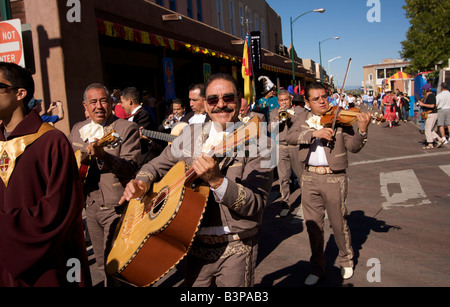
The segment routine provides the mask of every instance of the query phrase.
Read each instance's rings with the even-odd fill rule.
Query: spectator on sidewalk
[[[448,144],[445,131],[446,126],[448,131],[450,135],[450,93],[448,89],[448,83],[441,83],[441,93],[438,94],[436,98],[437,102],[438,116],[438,124],[439,130],[441,137],[444,141],[444,144]]]
[[[427,115],[425,122],[425,132],[426,140],[428,144],[421,149],[431,149],[435,148],[434,145],[434,141],[436,138],[437,142],[436,149],[442,146],[444,142],[442,138],[433,130],[435,126],[438,117],[436,103],[436,97],[431,88],[430,84],[425,84],[422,88],[424,98],[424,102],[419,102],[419,106],[421,106],[423,110]]]

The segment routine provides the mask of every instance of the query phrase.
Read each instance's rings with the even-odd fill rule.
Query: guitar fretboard
[[[148,130],[142,130],[142,134],[147,137],[151,139],[155,139],[167,142],[173,142],[173,140],[178,136],[170,134],[161,132],[160,132]]]

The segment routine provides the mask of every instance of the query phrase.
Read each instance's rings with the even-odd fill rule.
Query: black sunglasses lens
[[[231,94],[229,95],[224,95],[222,98],[225,103],[231,103],[235,102],[235,95]],[[217,105],[220,99],[219,97],[211,97],[207,99],[208,104],[212,106],[213,106]]]
[[[9,85],[4,83],[0,83],[0,88],[9,88],[13,86],[11,85]]]
[[[218,104],[219,100],[219,98],[217,97],[212,97],[214,98],[209,98],[207,99],[207,103],[212,106],[214,106]]]
[[[224,102],[229,103],[231,103],[235,101],[235,96],[233,95],[227,95],[223,96],[223,98]]]

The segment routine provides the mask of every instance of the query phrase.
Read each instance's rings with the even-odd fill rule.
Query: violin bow
[[[352,60],[350,57],[346,72],[343,83],[340,93],[340,95],[342,100],[342,95],[344,91],[345,87],[346,80],[348,75]],[[336,124],[338,115],[341,107],[339,103],[336,110],[336,113],[332,124],[332,128],[334,131]]]
[[[349,61],[344,79],[343,84],[340,93],[341,100],[343,96],[342,95],[344,91],[345,87],[346,80],[348,75],[351,64],[352,59],[350,57]],[[340,103],[337,106],[335,115],[332,124],[331,128],[334,132],[336,134],[337,131],[335,129],[338,116],[339,113],[341,108]],[[331,143],[334,141],[330,141],[329,141],[327,145],[328,147],[333,148]],[[333,136],[333,140],[335,139],[335,135]]]

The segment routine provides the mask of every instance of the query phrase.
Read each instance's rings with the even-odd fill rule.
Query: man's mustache
[[[220,108],[216,108],[210,112],[214,114],[216,113],[220,113],[224,112],[226,113],[230,113],[234,112],[234,109],[231,108],[227,106],[228,107]]]

